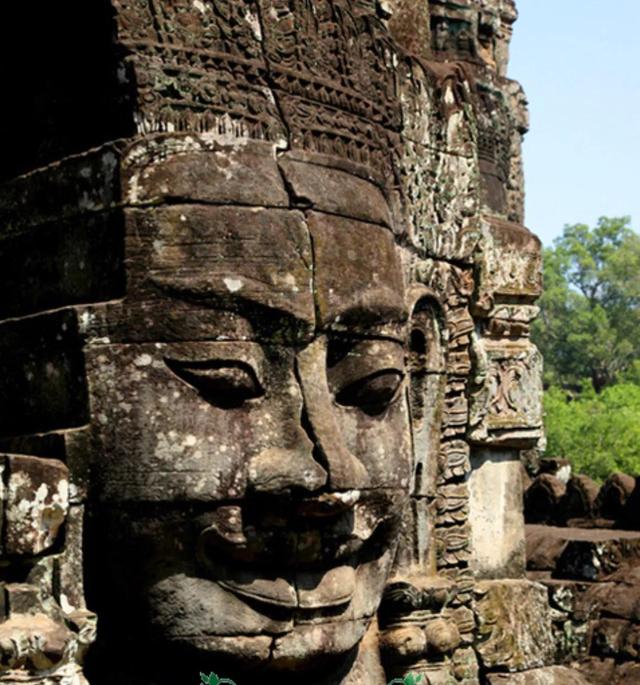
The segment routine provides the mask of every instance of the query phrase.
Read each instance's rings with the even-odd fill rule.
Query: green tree
[[[547,385],[557,385],[578,390],[586,378],[599,393],[630,371],[640,355],[640,237],[631,229],[629,217],[615,218],[601,217],[594,228],[581,224],[566,226],[562,236],[556,239],[552,248],[545,250],[544,282],[545,291],[541,301],[541,316],[534,326],[533,335],[545,358],[545,381]]]
[[[550,388],[545,394],[545,426],[548,443],[547,454],[570,460],[576,473],[584,473],[597,480],[604,481],[613,471],[621,471],[633,475],[640,475],[640,386],[630,383],[620,383],[604,389],[599,395],[590,386],[576,397],[557,387]]]

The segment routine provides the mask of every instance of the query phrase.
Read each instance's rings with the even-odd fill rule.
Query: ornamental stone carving
[[[480,670],[542,666],[536,659],[501,660],[496,630],[481,620],[490,599],[477,579],[502,598],[502,578],[523,576],[523,524],[519,450],[536,449],[541,439],[540,356],[528,338],[540,290],[540,242],[524,227],[521,141],[527,127],[526,99],[519,85],[507,78],[508,45],[516,13],[512,1],[311,0],[98,0],[33,11],[17,6],[9,10],[17,44],[28,29],[40,70],[18,63],[8,83],[18,95],[3,116],[12,135],[0,171],[0,282],[8,296],[0,300],[0,582],[0,683],[164,685],[214,671],[243,684],[263,673],[270,681],[380,685],[413,674],[432,684],[479,684]],[[502,534],[499,550],[487,543]]]

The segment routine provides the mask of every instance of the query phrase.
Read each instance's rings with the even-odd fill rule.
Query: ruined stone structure
[[[521,452],[539,448],[542,432],[540,356],[528,337],[541,286],[539,241],[524,227],[521,140],[527,128],[526,99],[519,84],[506,78],[509,42],[517,11],[510,0],[72,0],[38,9],[19,3],[9,10],[11,71],[5,84],[14,97],[2,118],[9,138],[0,171],[0,337],[1,564],[0,683],[160,685],[197,682],[199,672],[215,671],[243,685],[258,677],[280,683],[379,685],[412,673],[433,685],[583,683],[561,665],[538,617],[549,599],[544,587],[526,579]]]
[[[531,463],[534,478],[525,492],[525,508],[528,576],[542,585],[548,591],[549,603],[542,615],[557,651],[557,659],[573,663],[593,685],[635,685],[640,679],[640,523],[638,501],[640,494],[640,479],[614,472],[600,487],[585,475],[572,475],[568,462],[556,459],[546,459],[537,464]]]

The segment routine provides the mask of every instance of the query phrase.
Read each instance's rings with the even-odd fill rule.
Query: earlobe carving
[[[446,383],[446,339],[443,307],[438,297],[428,288],[417,286],[410,290],[410,330],[408,348],[408,365],[410,377],[409,390],[409,402],[411,414],[411,426],[414,449],[414,480],[412,490],[415,495],[435,494],[437,466],[442,418],[441,411]]]

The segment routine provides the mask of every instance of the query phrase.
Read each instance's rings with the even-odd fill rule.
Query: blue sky
[[[593,225],[599,216],[632,215],[632,228],[640,232],[640,28],[640,0],[620,0],[604,3],[600,0],[518,0],[520,17],[515,27],[509,76],[522,82],[530,100],[531,128],[525,143],[525,168],[527,188],[527,226],[539,235],[547,246],[559,234],[566,223],[586,223]]]

